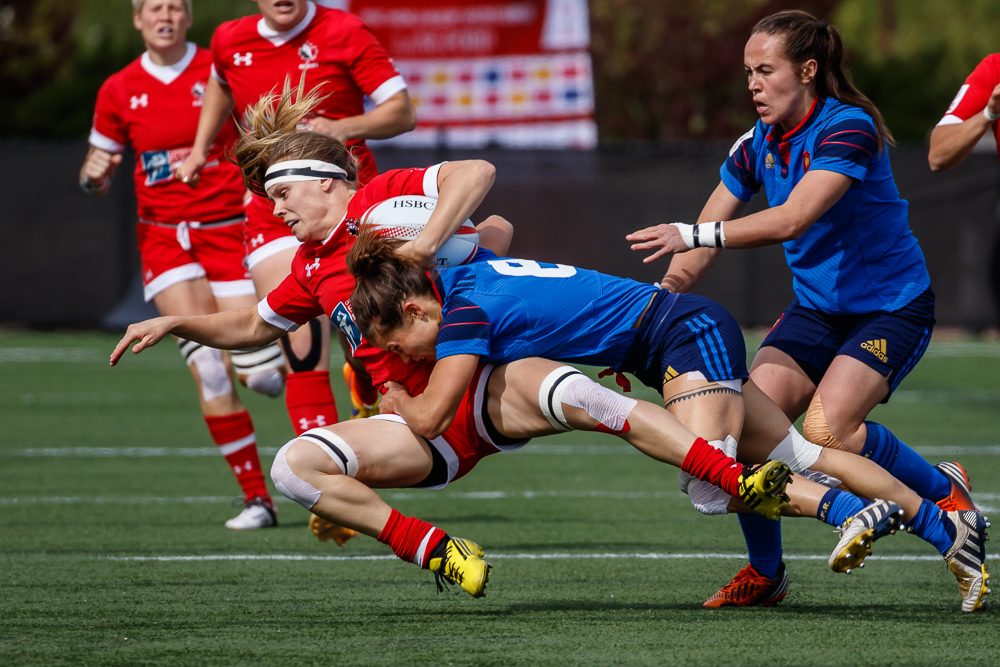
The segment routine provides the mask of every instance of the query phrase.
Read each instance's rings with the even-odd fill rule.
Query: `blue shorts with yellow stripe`
[[[665,382],[687,373],[699,372],[710,381],[743,380],[747,378],[745,342],[739,326],[727,310],[714,301],[698,295],[672,293],[662,289],[655,297],[644,315],[634,342],[619,370],[633,374],[646,385],[660,391]]]
[[[936,321],[934,316],[935,298],[933,292],[928,289],[902,308],[894,312],[877,311],[873,313],[836,315],[802,307],[796,298],[782,314],[761,345],[774,347],[790,355],[817,386],[836,355],[846,355],[858,360],[887,377],[890,390],[881,403],[886,403],[899,384],[914,367],[926,350]]]

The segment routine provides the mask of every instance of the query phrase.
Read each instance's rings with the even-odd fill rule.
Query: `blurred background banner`
[[[419,118],[416,130],[382,144],[425,147],[444,146],[469,148],[493,145],[510,148],[591,149],[597,145],[587,0],[350,0],[348,8],[359,15],[388,50],[406,81]]]

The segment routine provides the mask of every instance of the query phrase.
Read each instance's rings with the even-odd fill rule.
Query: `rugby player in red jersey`
[[[405,83],[381,45],[357,16],[302,0],[256,0],[261,14],[223,23],[212,38],[213,75],[208,82],[198,133],[191,154],[179,170],[180,178],[195,184],[208,159],[208,147],[234,111],[239,116],[289,77],[308,90],[318,89],[324,98],[300,126],[342,140],[358,160],[357,178],[362,185],[377,175],[375,160],[364,140],[388,138],[412,130],[416,121]],[[329,379],[329,325],[324,317],[282,339],[289,365],[285,400],[295,433],[338,421]],[[260,299],[289,274],[291,259],[299,242],[286,224],[271,214],[271,203],[257,192],[248,205],[245,238],[249,269]],[[377,398],[369,380],[346,368],[355,411],[363,411]],[[368,96],[376,107],[364,112],[364,96]]]
[[[133,0],[133,19],[146,44],[147,52],[105,82],[98,95],[89,151],[79,177],[86,192],[106,193],[127,143],[137,152],[134,177],[139,210],[138,237],[141,255],[145,296],[164,315],[197,315],[244,307],[255,302],[253,285],[244,265],[243,224],[245,191],[238,168],[223,157],[223,145],[238,138],[235,128],[227,127],[208,148],[203,177],[194,191],[177,180],[174,172],[191,150],[211,66],[210,52],[184,40],[191,21],[190,0]],[[179,345],[198,387],[201,407],[210,432],[244,491],[245,510],[226,525],[235,530],[275,525],[275,512],[260,467],[251,418],[232,386],[229,354],[181,339]],[[280,349],[273,342],[258,350],[230,352],[241,381],[259,392],[275,396],[282,391],[284,362]]]

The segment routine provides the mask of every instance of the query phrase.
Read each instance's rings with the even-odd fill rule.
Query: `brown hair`
[[[346,258],[347,269],[356,277],[356,285],[350,301],[357,322],[363,336],[373,342],[404,324],[405,318],[402,306],[407,299],[416,296],[434,296],[434,289],[425,269],[415,260],[395,253],[400,241],[379,236],[377,232],[368,226],[363,226]]]
[[[350,183],[357,181],[357,160],[343,142],[327,135],[311,131],[297,131],[297,126],[323,99],[317,89],[304,93],[304,78],[296,89],[291,88],[290,77],[286,77],[280,96],[272,92],[264,96],[244,114],[244,123],[238,124],[240,136],[230,159],[240,167],[245,185],[252,192],[266,198],[264,186],[268,166],[284,160],[313,159],[331,163],[345,169]]]
[[[876,106],[863,94],[854,87],[850,74],[843,66],[844,53],[842,36],[837,28],[817,19],[808,13],[800,10],[787,10],[765,17],[754,26],[751,34],[784,35],[784,56],[794,64],[800,65],[812,59],[817,62],[818,70],[815,78],[817,93],[820,97],[832,97],[845,104],[861,107],[872,119],[878,136],[878,151],[883,150],[886,143],[894,145],[894,140]]]

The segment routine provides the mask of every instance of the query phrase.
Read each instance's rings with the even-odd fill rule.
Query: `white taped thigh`
[[[196,368],[200,379],[202,397],[207,401],[232,393],[233,387],[228,371],[222,359],[222,354],[220,350],[203,346],[193,352],[188,358],[188,363]]]
[[[702,480],[694,480],[688,488],[692,504],[700,513],[708,515],[719,515],[729,513],[728,506],[733,496],[717,486]]]
[[[767,455],[770,460],[781,460],[788,464],[793,472],[800,473],[815,464],[822,452],[822,447],[807,440],[791,425],[786,437]]]
[[[276,489],[286,497],[298,503],[309,511],[321,497],[320,491],[294,474],[287,461],[286,454],[288,449],[296,440],[292,440],[279,449],[272,464],[270,474]]]
[[[837,488],[842,484],[842,480],[818,471],[810,470],[803,470],[800,474],[804,477],[814,482],[830,488]]]
[[[322,450],[327,453],[342,472],[350,477],[355,478],[358,472],[358,459],[349,444],[340,437],[330,431],[323,428],[314,428],[299,435],[298,439],[307,440],[319,445]]]

